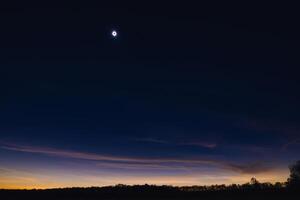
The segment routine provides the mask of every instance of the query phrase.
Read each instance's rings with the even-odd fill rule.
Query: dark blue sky
[[[200,3],[189,5],[165,4],[132,4],[124,3],[112,5],[94,4],[73,3],[56,5],[30,4],[6,5],[1,8],[0,55],[1,78],[0,123],[0,187],[17,188],[105,185],[120,183],[133,184],[151,183],[184,185],[245,182],[254,175],[263,181],[281,181],[287,178],[288,165],[299,158],[300,147],[299,116],[299,38],[300,30],[297,25],[300,15],[292,5],[261,4]],[[113,39],[110,35],[112,30],[118,30],[118,39]]]

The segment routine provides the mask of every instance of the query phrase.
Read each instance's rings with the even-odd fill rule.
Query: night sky
[[[68,3],[52,4],[24,4],[1,5],[0,11],[0,188],[43,188],[124,184],[141,184],[200,185],[244,183],[254,177],[263,182],[285,181],[288,176],[288,166],[300,158],[300,95],[299,90],[300,14],[296,5],[268,3],[230,3],[226,2],[196,3],[141,3],[114,2],[110,5],[101,3],[77,3],[73,1]],[[114,39],[110,33],[115,29],[119,35]]]

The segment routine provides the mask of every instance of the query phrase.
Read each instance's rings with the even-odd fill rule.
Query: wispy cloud
[[[297,135],[299,132],[300,128],[297,124],[284,122],[280,121],[277,121],[269,119],[243,119],[238,125],[239,127],[248,128],[257,131],[259,131],[270,132],[268,131],[280,133],[286,135]]]
[[[169,141],[160,139],[152,138],[136,138],[135,141],[142,142],[152,143],[161,144],[167,144],[181,146],[195,146],[199,147],[212,149],[217,147],[217,143],[213,142],[203,141],[196,140],[190,141],[191,140],[175,141]]]
[[[183,142],[179,143],[180,145],[193,146],[197,146],[206,148],[213,149],[217,147],[217,143],[210,142],[194,141],[186,141],[188,142]]]
[[[272,167],[264,165],[262,162],[253,162],[255,163],[250,163],[246,165],[236,164],[228,164],[227,167],[232,170],[235,171],[237,171],[241,173],[248,174],[254,174],[256,173],[269,171],[273,168]]]
[[[115,167],[131,169],[155,169],[182,168],[180,169],[189,168],[199,168],[204,165],[208,165],[244,174],[265,172],[272,168],[267,166],[264,163],[258,162],[246,164],[237,164],[221,160],[214,159],[192,158],[151,158],[129,157],[115,156],[90,153],[51,148],[40,147],[19,145],[13,144],[2,144],[0,147],[3,149],[14,151],[32,153],[41,154],[49,156],[54,156],[67,158],[88,160],[93,161],[97,161],[97,166]]]
[[[155,143],[162,144],[169,144],[171,143],[165,140],[163,140],[152,138],[135,138],[134,141],[143,142]]]
[[[188,169],[187,167],[181,166],[172,165],[172,166],[165,165],[162,163],[158,164],[140,163],[115,163],[99,162],[101,163],[97,163],[96,165],[102,168],[109,169],[113,169],[132,170],[138,170],[149,171],[147,170],[156,171],[160,171],[165,170],[169,171],[170,170],[174,170],[187,171]]]
[[[0,177],[1,175],[2,174],[10,172],[8,169],[0,167]]]
[[[286,150],[291,146],[295,145],[299,145],[300,143],[300,138],[297,138],[288,142],[283,145],[282,144],[281,151],[285,151]]]

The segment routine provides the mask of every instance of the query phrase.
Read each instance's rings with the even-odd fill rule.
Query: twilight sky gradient
[[[55,5],[29,4],[6,5],[1,8],[0,53],[0,92],[0,188],[44,188],[82,186],[98,186],[119,184],[165,184],[180,185],[245,183],[255,176],[259,181],[285,181],[288,175],[288,165],[299,159],[300,147],[299,39],[300,31],[298,24],[299,14],[297,6],[269,4],[223,3],[172,4],[116,3],[112,5],[92,3],[80,4],[72,1],[72,3]],[[118,39],[113,39],[110,35],[112,30],[118,30]]]

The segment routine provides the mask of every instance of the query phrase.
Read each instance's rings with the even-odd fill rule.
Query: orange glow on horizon
[[[269,182],[273,183],[278,182],[285,182],[288,176],[288,170],[282,170],[280,171],[276,171],[263,173],[254,175],[252,174],[226,175],[219,175],[215,176],[207,175],[195,174],[175,176],[129,176],[125,175],[101,177],[88,175],[84,176],[76,176],[68,175],[64,176],[52,174],[48,175],[22,174],[16,174],[13,176],[0,176],[0,189],[44,189],[55,188],[78,187],[104,186],[120,184],[133,185],[153,184],[158,185],[188,186],[195,185],[203,185],[224,184],[228,185],[233,184],[241,184],[251,181],[249,180],[253,177],[257,178],[260,182]]]

